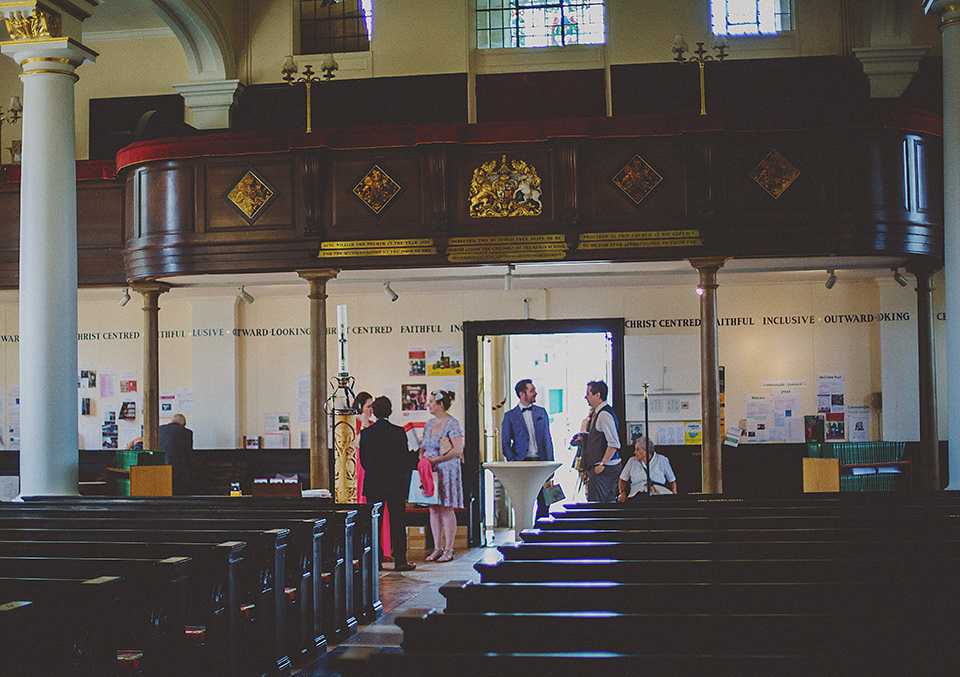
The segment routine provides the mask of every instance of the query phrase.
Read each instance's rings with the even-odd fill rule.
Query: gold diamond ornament
[[[663,179],[640,155],[634,155],[632,159],[611,179],[635,205],[639,204]]]
[[[248,169],[244,175],[224,197],[244,216],[248,223],[252,224],[263,213],[270,202],[276,197],[277,193],[273,188],[252,169]]]
[[[767,155],[749,175],[755,181],[774,198],[778,199],[799,175],[800,171],[774,148]]]

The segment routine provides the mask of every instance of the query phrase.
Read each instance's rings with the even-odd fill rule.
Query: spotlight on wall
[[[704,292],[703,288],[702,287],[698,285],[696,288],[696,291],[697,295],[702,297]]]
[[[829,276],[826,281],[825,285],[827,289],[832,289],[834,285],[835,285],[837,281],[837,277],[833,269],[828,269]]]
[[[389,282],[384,282],[384,292],[391,302],[395,302],[399,298],[397,293],[392,289]]]
[[[129,288],[125,288],[122,296],[118,304],[122,307],[126,305],[131,299],[129,292]]]
[[[901,274],[897,268],[892,268],[893,277],[900,286],[905,287],[908,285],[908,280]]]
[[[238,297],[248,304],[252,304],[255,300],[253,296],[246,292],[242,285],[239,289]]]
[[[504,289],[511,292],[513,283],[513,272],[514,268],[515,268],[513,264],[507,264],[507,271],[504,277]]]

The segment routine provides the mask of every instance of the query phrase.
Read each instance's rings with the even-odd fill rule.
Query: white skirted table
[[[553,461],[516,461],[514,462],[488,462],[483,464],[484,468],[491,470],[507,492],[514,511],[514,527],[518,538],[521,531],[533,526],[534,505],[538,494],[548,477],[560,467],[562,463]]]

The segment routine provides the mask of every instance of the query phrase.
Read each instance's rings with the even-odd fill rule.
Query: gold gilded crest
[[[538,216],[542,213],[541,192],[541,182],[535,168],[522,160],[513,160],[508,165],[505,153],[501,158],[499,168],[496,160],[492,160],[475,169],[471,183],[469,212],[471,218],[528,216]]]

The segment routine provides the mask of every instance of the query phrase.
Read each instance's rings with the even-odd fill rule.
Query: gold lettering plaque
[[[681,247],[702,246],[699,231],[693,230],[685,231],[650,231],[626,232],[585,233],[580,236],[578,250],[623,249],[661,247]]]
[[[365,240],[322,242],[318,254],[318,258],[343,258],[380,256],[421,256],[438,255],[432,239],[428,238],[419,238],[417,239]]]
[[[531,235],[492,237],[463,237],[451,238],[447,250],[447,257],[450,262],[460,263],[467,262],[537,261],[544,260],[560,260],[566,257],[568,249],[563,236],[558,233],[548,235]]]
[[[475,169],[471,181],[469,214],[471,218],[538,216],[542,214],[541,191],[541,181],[535,168],[522,160],[513,160],[508,164],[505,153],[501,158],[499,168],[496,160],[492,160]]]

